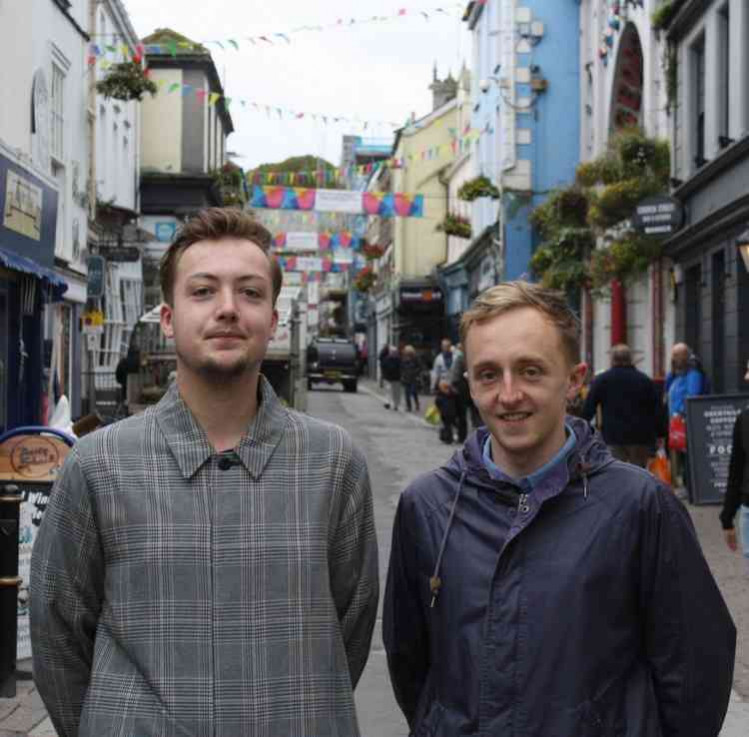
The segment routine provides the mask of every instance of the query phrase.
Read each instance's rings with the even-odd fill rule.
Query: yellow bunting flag
[[[209,106],[213,106],[217,102],[220,97],[220,93],[212,93],[209,98]]]

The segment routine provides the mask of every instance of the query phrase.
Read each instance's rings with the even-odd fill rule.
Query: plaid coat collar
[[[154,410],[156,421],[184,478],[189,480],[216,451],[210,443],[204,431],[181,397],[174,381]],[[289,420],[288,412],[281,403],[266,378],[261,375],[259,386],[260,400],[257,413],[235,451],[246,469],[255,481],[259,478],[280,441]]]

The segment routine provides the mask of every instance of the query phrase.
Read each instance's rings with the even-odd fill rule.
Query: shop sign
[[[668,237],[680,229],[684,221],[684,208],[680,201],[667,195],[657,195],[643,200],[636,206],[635,213],[631,220],[632,226],[636,231],[646,236],[659,237]]]
[[[103,249],[102,248],[101,253],[109,262],[128,262],[132,263],[137,262],[140,258],[140,250],[134,246],[120,246]]]
[[[104,330],[104,313],[100,310],[89,310],[84,313],[82,317],[82,330],[83,334],[102,334]]]
[[[688,457],[690,468],[692,499],[694,504],[721,504],[726,492],[734,426],[737,417],[744,407],[749,406],[749,397],[745,394],[713,395],[686,398]]]
[[[57,222],[58,193],[54,187],[12,158],[0,154],[0,238],[3,248],[30,259],[42,266],[50,268],[54,267],[54,250]]]
[[[172,241],[176,233],[177,226],[175,222],[157,222],[155,225],[155,233],[156,239],[160,242],[166,242],[168,243]]]
[[[437,287],[429,288],[400,287],[400,299],[401,303],[434,303],[441,302],[443,297],[441,289]]]
[[[25,177],[16,172],[8,171],[6,182],[6,194],[4,212],[4,227],[36,241],[41,239],[43,197],[42,189]]]
[[[87,262],[88,275],[87,286],[87,299],[100,299],[104,294],[105,261],[103,257],[98,255],[93,255],[88,257]]]

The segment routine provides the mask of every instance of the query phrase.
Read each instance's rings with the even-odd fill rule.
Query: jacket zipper
[[[523,514],[530,512],[530,507],[528,504],[529,494],[525,493],[521,493],[519,497],[517,511]]]

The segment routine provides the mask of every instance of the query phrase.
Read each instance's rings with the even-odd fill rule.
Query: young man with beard
[[[113,735],[223,737],[264,734],[292,737],[359,735],[352,694],[367,659],[378,599],[377,555],[371,494],[366,462],[344,430],[285,409],[259,370],[277,323],[275,303],[281,287],[282,272],[269,254],[270,233],[240,210],[212,208],[187,223],[162,259],[160,278],[165,301],[160,315],[163,332],[175,342],[178,378],[157,406],[78,441],[54,487],[33,554],[31,619],[35,680],[60,737]]]
[[[736,630],[700,549],[688,514],[674,494],[643,469],[616,460],[584,420],[564,415],[566,403],[581,386],[587,367],[579,361],[579,325],[562,295],[531,284],[510,281],[485,291],[461,318],[470,391],[486,426],[478,429],[445,466],[416,480],[402,495],[397,510],[383,616],[384,639],[395,694],[414,735],[512,737],[716,737],[721,728],[731,689]]]

